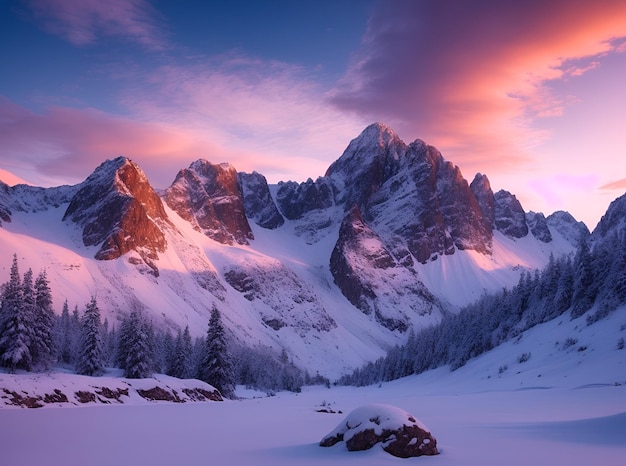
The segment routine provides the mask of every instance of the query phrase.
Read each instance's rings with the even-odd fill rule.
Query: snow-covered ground
[[[626,349],[618,349],[617,340],[626,335],[626,306],[590,327],[581,319],[572,321],[566,316],[528,330],[519,341],[506,343],[451,373],[447,367],[372,387],[310,387],[299,394],[281,393],[272,397],[240,389],[240,395],[249,398],[236,401],[183,403],[148,402],[136,397],[124,404],[72,406],[64,409],[49,405],[42,409],[0,408],[0,464],[13,466],[46,464],[67,466],[206,465],[347,465],[372,466],[408,464],[446,465],[585,465],[622,466],[626,461]],[[348,452],[343,442],[326,449],[317,445],[352,410],[368,403],[392,404],[411,413],[430,429],[437,440],[441,455],[404,460],[390,456],[377,446],[366,452]],[[69,383],[72,376],[56,374],[56,383]],[[531,353],[529,360],[520,362],[521,354]],[[336,413],[317,412],[322,409]]]

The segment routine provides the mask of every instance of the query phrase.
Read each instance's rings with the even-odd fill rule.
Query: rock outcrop
[[[611,202],[607,210],[594,230],[593,235],[594,239],[605,238],[611,234],[620,232],[626,228],[626,193],[618,198]]]
[[[332,185],[327,178],[319,178],[315,182],[310,178],[305,182],[300,184],[292,181],[278,183],[277,198],[277,202],[281,211],[286,218],[292,220],[300,219],[307,213],[316,210],[326,209],[330,207],[334,204],[334,195]]]
[[[505,190],[499,190],[495,195],[495,228],[510,238],[521,238],[527,236],[529,231],[526,221],[526,215],[521,205],[516,196]]]
[[[557,211],[547,217],[546,220],[550,228],[555,230],[572,245],[577,247],[579,245],[581,240],[588,238],[590,236],[590,232],[586,225],[581,221],[577,221],[570,213],[563,211]]]
[[[250,174],[241,172],[238,175],[242,195],[244,207],[247,217],[263,228],[270,229],[276,229],[284,224],[284,220],[272,198],[269,189],[266,178],[262,175],[256,172]]]
[[[446,161],[435,148],[418,139],[408,146],[389,128],[379,123],[367,127],[360,136],[352,141],[342,156],[330,166],[326,175],[334,182],[337,203],[343,203],[347,209],[355,204],[360,207],[363,217],[373,229],[391,234],[395,241],[402,240],[408,250],[418,261],[423,263],[442,254],[453,254],[456,249],[471,249],[487,254],[491,247],[491,235],[490,222],[484,220],[481,205],[457,167]]]
[[[171,186],[164,193],[164,201],[184,219],[190,222],[195,228],[216,241],[225,244],[248,244],[248,241],[254,238],[245,213],[244,202],[239,186],[237,172],[233,166],[227,163],[219,164],[213,164],[205,160],[197,160],[186,169],[180,170]]]
[[[526,221],[532,235],[540,241],[544,243],[550,243],[553,239],[545,216],[541,213],[532,212],[532,211],[526,214]]]
[[[356,205],[346,216],[341,226],[338,240],[330,257],[330,269],[336,284],[348,300],[357,308],[366,314],[371,315],[382,325],[390,330],[406,331],[410,328],[412,318],[429,314],[439,306],[438,300],[424,286],[412,264],[405,264],[397,262],[377,234],[364,222],[359,209]]]
[[[430,456],[439,454],[437,447],[437,441],[426,426],[409,413],[394,406],[382,404],[373,404],[363,406],[354,410],[330,433],[321,440],[320,447],[330,447],[344,440],[348,451],[358,451],[367,450],[380,443],[383,449],[394,456],[403,458],[416,457],[425,455]]]
[[[165,237],[160,227],[168,225],[169,221],[160,198],[151,186],[142,170],[132,161],[123,156],[103,163],[82,184],[71,200],[62,220],[72,222],[82,227],[82,239],[85,246],[101,246],[95,255],[95,259],[104,260],[115,259],[131,251],[136,251],[142,259],[156,271],[152,263],[166,247]]]

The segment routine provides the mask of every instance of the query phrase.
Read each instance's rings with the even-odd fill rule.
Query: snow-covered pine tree
[[[208,327],[206,340],[205,353],[201,362],[199,370],[199,378],[204,381],[212,385],[219,390],[224,397],[232,397],[234,394],[234,389],[235,383],[233,365],[227,344],[225,332],[221,319],[220,313],[216,306],[213,306]]]
[[[20,279],[17,255],[14,255],[10,273],[10,281],[4,285],[0,307],[0,362],[11,370],[22,369],[30,370],[32,363],[30,348],[32,341],[32,325],[31,316],[24,305],[24,288]],[[30,292],[32,295],[32,272],[30,278]]]
[[[77,338],[72,333],[73,327],[69,311],[69,306],[67,300],[65,300],[62,309],[61,316],[56,321],[55,337],[56,341],[55,345],[58,351],[59,361],[66,364],[70,364],[74,362],[74,342]]]
[[[151,376],[153,371],[153,333],[150,325],[141,312],[137,310],[133,310],[129,315],[124,318],[120,327],[118,345],[118,361],[120,366],[124,371],[125,377],[130,378],[145,378]]]
[[[33,362],[34,367],[45,370],[49,370],[56,359],[56,351],[54,339],[54,331],[55,319],[54,312],[52,308],[52,296],[45,270],[42,270],[35,281],[34,329],[34,336],[32,348]]]
[[[574,262],[574,284],[572,302],[572,318],[576,318],[581,316],[593,306],[597,295],[597,289],[598,285],[595,281],[594,277],[593,262],[593,257],[590,250],[589,244],[583,240],[578,249]]]
[[[80,374],[93,376],[102,374],[104,370],[104,364],[102,346],[102,326],[100,318],[100,312],[97,303],[96,298],[92,297],[91,302],[87,305],[81,321],[80,348],[77,363],[77,372]]]
[[[571,306],[574,287],[574,274],[573,265],[570,257],[569,256],[562,260],[562,266],[560,272],[557,289],[553,299],[553,305],[555,312],[559,315],[565,312]]]
[[[182,333],[179,329],[174,346],[171,361],[171,365],[168,369],[168,374],[174,377],[183,379],[193,377],[192,362],[192,343],[188,325],[187,325]]]

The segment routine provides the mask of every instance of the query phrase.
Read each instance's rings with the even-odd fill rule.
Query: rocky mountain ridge
[[[55,271],[53,277],[64,294],[87,301],[87,292],[99,294],[106,312],[115,320],[134,307],[148,310],[160,324],[174,328],[187,324],[201,334],[213,303],[222,309],[229,330],[241,343],[287,349],[302,366],[309,367],[321,356],[341,359],[344,368],[371,359],[406,337],[408,330],[437,322],[443,314],[491,289],[514,285],[521,271],[543,266],[551,255],[571,254],[579,240],[589,236],[589,230],[565,211],[546,216],[525,211],[514,195],[503,190],[493,194],[487,176],[478,173],[471,183],[433,147],[418,139],[407,146],[388,126],[373,123],[355,138],[321,178],[300,183],[289,181],[270,186],[261,173],[239,173],[230,165],[198,160],[178,172],[171,186],[158,195],[139,166],[123,156],[103,163],[84,182],[76,186],[44,189],[21,185],[10,187],[0,183],[0,245]],[[54,238],[41,231],[44,211],[55,225]],[[70,277],[60,271],[82,269],[83,274]],[[17,231],[33,238],[23,243],[16,240]],[[73,228],[80,232],[80,243],[72,239]]]

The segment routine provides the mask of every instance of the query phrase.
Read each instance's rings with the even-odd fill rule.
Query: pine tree
[[[622,232],[621,239],[616,239],[614,243],[612,260],[608,267],[609,271],[608,279],[603,283],[604,293],[604,301],[611,310],[615,309],[621,305],[626,304],[626,232]]]
[[[594,273],[592,263],[593,259],[587,241],[582,241],[577,253],[574,263],[575,275],[574,286],[572,302],[573,306],[572,313],[572,318],[579,317],[592,307],[596,298],[597,290],[597,285],[594,280]]]
[[[560,315],[570,308],[572,301],[574,282],[574,275],[573,266],[570,258],[569,257],[563,261],[558,282],[557,290],[553,299],[553,304],[556,314]]]
[[[45,370],[50,370],[56,356],[56,352],[54,338],[54,331],[55,319],[54,312],[52,308],[52,296],[45,270],[38,275],[35,284],[34,328],[34,337],[32,349],[33,359],[34,366]]]
[[[77,372],[80,374],[93,376],[100,375],[104,372],[104,365],[102,345],[102,328],[100,317],[100,312],[95,297],[92,297],[91,301],[86,307],[85,312],[81,321],[80,346],[79,357],[77,363]]]
[[[24,287],[20,280],[17,255],[14,255],[11,269],[9,282],[5,285],[2,295],[2,301],[0,307],[0,357],[1,363],[12,371],[19,369],[30,370],[32,365],[32,356],[30,350],[32,342],[32,321],[30,311],[24,304]],[[27,292],[32,294],[32,273],[25,278],[30,277],[30,290]]]
[[[72,333],[72,323],[69,311],[69,306],[67,301],[65,299],[62,310],[61,315],[57,320],[55,336],[56,340],[56,347],[58,350],[59,359],[61,363],[69,364],[74,362],[73,353],[73,344],[75,340],[75,336]]]
[[[233,365],[226,340],[225,331],[221,320],[221,316],[219,311],[214,305],[211,314],[207,333],[206,342],[205,353],[200,365],[199,372],[200,379],[212,385],[220,391],[223,396],[231,398],[234,394],[234,389],[235,383]]]
[[[168,370],[168,374],[174,377],[183,379],[193,377],[192,364],[192,343],[188,325],[187,325],[182,333],[179,329],[173,348],[173,352]]]
[[[118,361],[120,366],[124,371],[125,377],[130,378],[145,378],[152,375],[153,367],[153,352],[154,348],[153,337],[151,326],[140,311],[134,309],[122,322],[119,333],[118,352]]]

